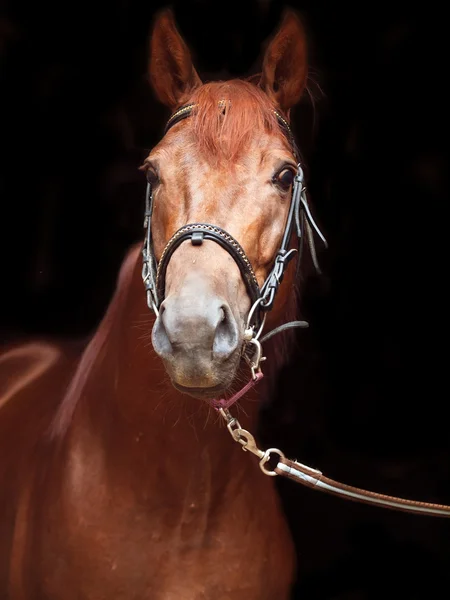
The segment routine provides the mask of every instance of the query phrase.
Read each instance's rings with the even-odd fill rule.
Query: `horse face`
[[[285,228],[296,164],[290,145],[277,123],[273,109],[287,111],[299,98],[304,85],[304,36],[299,22],[293,17],[285,21],[266,53],[260,85],[236,80],[202,85],[190,61],[190,55],[169,14],[164,13],[156,23],[152,42],[151,77],[157,96],[174,110],[188,102],[196,105],[192,116],[174,125],[148,156],[145,167],[153,195],[152,235],[155,258],[159,261],[171,236],[186,224],[207,223],[221,228],[239,242],[251,264],[259,286],[263,283],[272,264]],[[216,242],[207,239],[197,246],[188,240],[183,242],[170,257],[165,275],[165,293],[152,333],[153,348],[162,359],[175,387],[193,396],[205,398],[213,397],[232,386],[240,362],[246,319],[252,305],[240,270],[233,257]],[[282,66],[292,58],[292,52],[299,58],[300,77],[287,78]],[[280,83],[274,84],[277,66],[281,76]],[[287,32],[296,43],[286,44]]]
[[[260,132],[256,140],[249,140],[248,147],[232,165],[226,161],[219,163],[209,161],[197,145],[191,123],[187,122],[177,126],[150,155],[146,163],[154,195],[153,223],[152,232],[157,261],[173,233],[188,223],[207,223],[219,226],[240,243],[252,266],[259,284],[263,283],[281,241],[288,212],[295,162],[283,135]],[[155,350],[162,358],[176,387],[195,395],[211,395],[228,388],[235,377],[240,358],[246,319],[250,308],[250,299],[240,270],[233,257],[214,241],[206,240],[198,246],[186,240],[177,248],[169,260],[165,277],[165,295],[153,331],[152,339]]]

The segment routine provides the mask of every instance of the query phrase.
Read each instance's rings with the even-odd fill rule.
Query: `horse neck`
[[[153,351],[150,338],[154,317],[147,307],[140,272],[139,249],[135,247],[126,260],[122,268],[116,293],[102,322],[83,357],[55,422],[55,431],[67,436],[83,455],[100,453],[109,466],[108,470],[119,471],[139,481],[139,473],[148,475],[149,456],[158,457],[159,468],[163,468],[170,478],[178,479],[181,470],[186,469],[186,461],[198,460],[218,463],[223,470],[238,451],[242,462],[240,446],[234,443],[216,411],[205,403],[177,392],[172,386],[160,360]],[[258,400],[250,393],[245,401],[245,412],[240,419],[243,427],[254,429],[257,413]]]

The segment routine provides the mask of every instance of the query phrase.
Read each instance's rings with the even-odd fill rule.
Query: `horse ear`
[[[153,29],[151,40],[149,72],[152,86],[157,96],[162,103],[169,106],[172,110],[183,104],[196,87],[202,83],[193,65],[190,52],[186,44],[177,30],[171,9],[166,9],[157,16]]]
[[[299,101],[306,84],[308,67],[307,62],[307,47],[305,31],[299,18],[293,10],[287,10],[285,14],[279,30],[268,46],[264,56],[262,73],[260,85],[268,95],[282,111],[288,114],[290,108]]]

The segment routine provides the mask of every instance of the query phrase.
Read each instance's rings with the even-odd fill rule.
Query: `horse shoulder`
[[[75,344],[56,344],[44,341],[31,341],[26,343],[6,346],[0,351],[0,551],[0,597],[5,598],[12,585],[17,590],[15,579],[23,562],[21,554],[27,544],[29,523],[30,495],[36,475],[36,469],[40,454],[38,449],[46,439],[49,425],[58,405],[61,401],[65,387],[75,366],[78,350]]]

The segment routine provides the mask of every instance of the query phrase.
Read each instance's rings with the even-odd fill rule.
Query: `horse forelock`
[[[199,147],[206,158],[211,161],[222,161],[231,162],[237,160],[244,149],[248,147],[249,142],[263,132],[282,136],[274,111],[274,106],[269,98],[259,87],[248,81],[236,79],[227,81],[207,83],[198,88],[189,101],[196,104],[191,118],[193,130]]]

